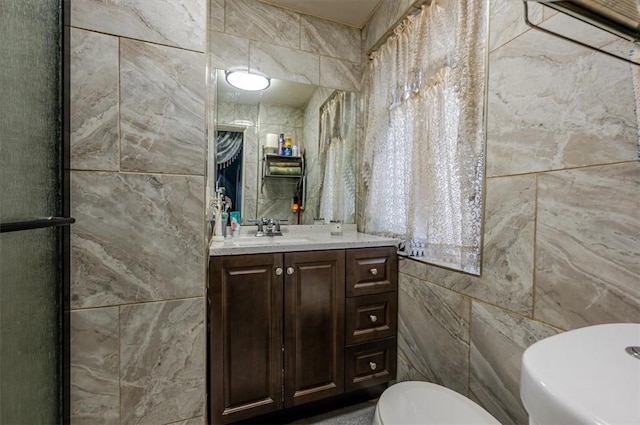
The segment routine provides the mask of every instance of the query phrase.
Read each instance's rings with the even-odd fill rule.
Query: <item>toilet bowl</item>
[[[445,387],[427,382],[408,381],[393,385],[384,391],[377,403],[374,415],[373,425],[398,425],[402,424],[449,425],[501,425],[495,418],[473,401]]]

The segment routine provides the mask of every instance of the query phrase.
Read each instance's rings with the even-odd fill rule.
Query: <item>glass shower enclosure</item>
[[[74,220],[69,217],[68,140],[67,113],[68,109],[67,82],[68,51],[65,47],[68,31],[64,21],[68,4],[66,0],[0,0],[0,161],[0,424],[48,424],[68,422],[68,345],[69,226]]]

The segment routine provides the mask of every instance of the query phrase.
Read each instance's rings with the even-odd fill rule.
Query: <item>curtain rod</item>
[[[392,25],[389,28],[379,39],[367,52],[368,59],[372,61],[371,54],[387,41],[387,40],[394,32],[396,28],[400,27],[405,19],[410,16],[414,16],[419,14],[423,5],[429,6],[433,0],[416,0],[413,5],[409,8],[407,13],[400,18]]]
[[[341,92],[346,92],[343,90],[335,89],[331,95],[321,104],[319,110],[321,111],[326,107],[328,103],[332,100]]]

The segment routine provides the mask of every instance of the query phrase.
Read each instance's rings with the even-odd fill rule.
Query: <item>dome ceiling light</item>
[[[245,69],[235,69],[225,71],[225,79],[232,86],[242,90],[251,91],[258,91],[267,89],[270,85],[270,79],[260,74],[254,73],[250,73]]]

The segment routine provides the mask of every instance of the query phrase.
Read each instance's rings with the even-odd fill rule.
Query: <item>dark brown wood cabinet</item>
[[[395,378],[397,317],[397,261],[394,247],[369,249],[337,250],[210,257],[208,295],[209,352],[208,391],[210,424],[226,424],[342,394],[349,391],[383,383]],[[349,287],[356,261],[366,266],[359,266],[367,282],[365,295],[349,297]],[[386,283],[371,285],[371,277],[365,273],[373,267],[380,268],[372,280]]]

